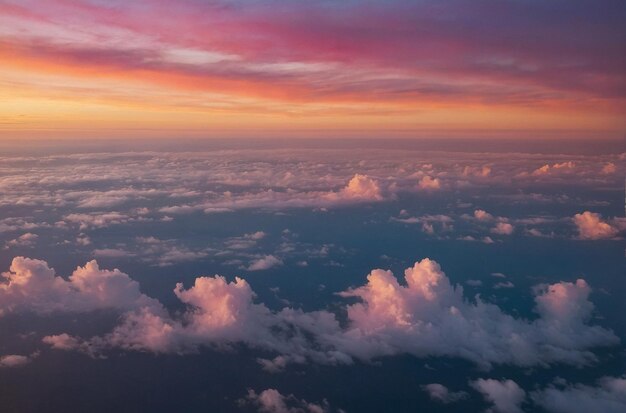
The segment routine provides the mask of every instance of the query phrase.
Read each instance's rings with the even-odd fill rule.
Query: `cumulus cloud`
[[[6,242],[5,248],[14,247],[22,247],[33,246],[38,238],[39,238],[37,234],[32,233],[28,232],[12,240]]]
[[[494,216],[486,211],[481,209],[478,209],[474,211],[474,218],[480,221],[490,221],[494,219]]]
[[[378,201],[383,199],[380,186],[376,181],[365,175],[355,174],[353,178],[348,183],[346,187],[339,192],[340,197],[347,199],[358,199]]]
[[[45,261],[20,257],[15,257],[8,272],[1,273],[6,282],[0,283],[0,314],[17,311],[31,311],[37,313],[47,313],[57,311],[81,312],[104,308],[115,308],[125,310],[143,306],[160,307],[160,303],[141,293],[139,289],[139,284],[117,269],[111,271],[100,269],[96,261],[90,261],[83,267],[79,267],[73,272],[68,281],[56,275],[54,269],[50,268]]]
[[[5,355],[0,357],[0,368],[9,368],[18,367],[27,364],[31,361],[31,357],[20,355]]]
[[[617,168],[615,164],[611,162],[607,162],[603,167],[602,166],[601,173],[607,175],[614,174],[617,170]]]
[[[567,384],[559,388],[553,385],[545,389],[537,391],[531,393],[532,400],[546,410],[553,413],[587,413],[591,412],[614,413],[621,413],[626,411],[626,376],[624,377],[604,377],[599,380],[596,386],[591,386],[580,384]]]
[[[553,165],[546,164],[534,170],[531,174],[533,176],[538,176],[547,175],[551,173],[569,171],[575,168],[576,164],[570,160],[566,162],[558,163],[551,164]]]
[[[419,180],[417,187],[420,190],[437,190],[441,188],[441,183],[439,179],[437,178],[433,178],[430,176],[426,175]]]
[[[608,239],[615,238],[619,233],[619,229],[601,220],[601,215],[597,213],[593,213],[589,211],[586,211],[582,213],[574,215],[573,220],[574,223],[577,227],[579,234],[579,238],[587,240]]]
[[[454,228],[453,224],[454,222],[453,218],[447,215],[440,214],[432,215],[425,215],[418,217],[406,217],[401,215],[398,219],[394,217],[390,220],[397,222],[408,224],[415,224],[419,223],[422,224],[422,232],[433,235],[438,231],[445,232],[450,231]]]
[[[491,229],[491,232],[495,234],[504,235],[511,235],[514,231],[514,226],[508,223],[504,222],[498,222],[495,227]]]
[[[266,270],[283,264],[282,260],[281,260],[273,255],[266,255],[262,257],[252,261],[247,268],[248,271],[253,271]]]
[[[107,212],[105,213],[72,213],[65,216],[63,221],[72,224],[77,224],[80,230],[84,230],[92,228],[101,228],[113,225],[117,225],[144,219],[146,218],[136,218],[124,213],[114,212]]]
[[[428,393],[431,399],[445,404],[456,402],[465,399],[469,396],[465,391],[454,392],[450,391],[447,387],[441,384],[437,383],[431,383],[426,385],[422,386],[422,389]]]
[[[488,165],[484,165],[482,166],[465,166],[462,173],[463,176],[468,177],[472,176],[485,178],[486,177],[490,176],[492,171],[491,167],[487,166]]]
[[[121,323],[109,334],[86,340],[60,335],[48,337],[46,342],[54,347],[64,349],[74,347],[82,351],[94,353],[111,348],[157,352],[189,352],[203,346],[222,346],[238,342],[279,353],[276,359],[262,362],[269,370],[279,370],[291,362],[301,363],[307,360],[326,364],[351,363],[355,359],[368,361],[378,357],[399,354],[410,354],[418,357],[437,356],[457,357],[469,360],[486,369],[493,364],[511,364],[521,366],[543,366],[553,363],[566,363],[580,366],[594,362],[596,358],[589,348],[618,344],[619,340],[612,332],[601,327],[587,325],[594,305],[588,300],[590,289],[583,279],[573,283],[563,282],[537,288],[535,312],[540,316],[532,321],[511,317],[495,305],[484,303],[477,296],[474,303],[464,300],[461,286],[453,286],[435,261],[424,259],[405,271],[405,285],[401,285],[391,272],[378,269],[371,272],[365,285],[342,293],[343,297],[356,297],[359,301],[346,307],[347,325],[342,327],[335,314],[325,310],[308,312],[287,307],[277,312],[270,311],[264,304],[255,303],[255,294],[245,280],[237,278],[231,283],[221,276],[197,278],[194,285],[187,290],[179,283],[173,292],[188,309],[174,317],[155,305],[137,305],[137,301],[146,301],[137,292],[122,300],[118,307],[131,304],[132,309],[123,315]],[[105,287],[99,306],[112,303]]]
[[[479,379],[470,383],[475,389],[481,393],[486,400],[493,404],[493,407],[488,410],[488,412],[499,413],[522,413],[521,405],[524,401],[526,397],[526,392],[517,385],[513,380],[509,380]]]
[[[426,258],[405,271],[406,286],[401,286],[390,271],[375,270],[370,273],[367,284],[343,294],[360,298],[362,302],[347,307],[348,315],[351,325],[345,336],[353,339],[355,343],[346,343],[350,353],[366,359],[374,355],[408,353],[418,356],[441,355],[463,357],[484,366],[494,363],[507,363],[525,366],[558,362],[584,364],[595,359],[592,353],[582,350],[591,346],[617,343],[618,339],[613,333],[596,326],[591,327],[585,324],[594,306],[587,300],[591,288],[582,280],[572,283],[558,283],[542,289],[536,299],[536,310],[540,317],[532,322],[514,318],[504,313],[496,306],[484,303],[478,297],[474,305],[463,299],[461,286],[453,287],[437,263]],[[580,310],[572,313],[561,312],[556,309],[565,307]]]
[[[342,412],[341,408],[338,410],[332,409],[325,399],[320,403],[311,403],[303,399],[299,399],[293,395],[285,396],[275,389],[270,388],[258,393],[253,390],[248,390],[248,394],[245,398],[240,400],[240,404],[250,404],[258,408],[258,411],[262,413],[319,413]]]

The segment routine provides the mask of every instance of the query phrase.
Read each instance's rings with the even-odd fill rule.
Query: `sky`
[[[626,8],[620,0],[585,0],[383,1],[155,1],[119,1],[81,0],[21,1],[1,0],[0,13],[0,139],[53,138],[280,137],[285,138],[399,137],[478,138],[623,139],[626,131],[626,49]]]
[[[626,209],[626,3],[622,0],[417,0],[413,1],[195,0],[0,0],[0,412],[14,413],[101,412],[365,413],[430,411],[440,413],[626,413]]]

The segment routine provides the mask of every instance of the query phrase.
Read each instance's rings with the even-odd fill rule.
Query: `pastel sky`
[[[626,131],[626,10],[623,0],[354,1],[216,1],[20,0],[0,0],[0,139],[80,137],[114,138],[178,137],[436,137],[623,138]]]

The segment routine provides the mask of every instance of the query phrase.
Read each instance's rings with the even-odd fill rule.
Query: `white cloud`
[[[491,232],[495,234],[504,235],[511,235],[514,231],[514,226],[508,223],[504,222],[498,222],[495,227],[491,229]]]
[[[532,322],[514,318],[502,312],[498,307],[484,303],[478,299],[475,305],[464,300],[461,287],[453,287],[436,262],[426,258],[405,271],[406,286],[401,286],[390,271],[374,270],[370,274],[366,285],[344,294],[360,298],[363,302],[348,306],[348,316],[351,323],[346,335],[355,341],[346,344],[348,352],[365,359],[384,354],[410,353],[417,356],[444,355],[462,357],[485,366],[495,363],[507,363],[519,365],[536,365],[560,361],[575,364],[584,364],[595,359],[592,354],[583,350],[592,342],[610,344],[618,341],[613,333],[598,327],[585,326],[585,321],[594,306],[587,300],[590,289],[583,279],[573,283],[559,283],[542,290],[536,298],[536,310],[540,318]],[[582,309],[574,314],[557,313],[552,309],[560,307]],[[545,306],[545,302],[554,302],[555,306]]]
[[[480,221],[490,221],[494,219],[493,215],[481,209],[479,209],[474,211],[474,218]]]
[[[469,360],[486,369],[493,364],[511,364],[521,366],[544,366],[554,363],[565,363],[580,366],[593,363],[596,359],[590,348],[617,344],[619,340],[612,332],[601,327],[587,325],[594,305],[588,300],[590,289],[583,279],[573,283],[563,282],[537,288],[535,312],[540,316],[532,321],[508,315],[495,305],[484,303],[477,296],[474,303],[464,300],[461,286],[453,286],[435,261],[424,259],[405,271],[406,287],[400,284],[390,271],[372,270],[365,285],[340,294],[358,298],[359,302],[346,306],[347,326],[342,328],[334,313],[323,311],[306,312],[288,307],[276,312],[270,311],[265,305],[254,303],[254,293],[246,281],[238,278],[229,283],[221,276],[197,278],[193,287],[187,290],[179,283],[173,292],[188,307],[184,313],[171,317],[157,305],[136,305],[141,300],[136,291],[116,306],[132,307],[122,318],[122,322],[111,333],[85,341],[60,335],[46,340],[57,348],[73,346],[82,351],[96,353],[111,348],[157,352],[189,352],[203,346],[218,346],[239,342],[278,353],[279,358],[265,364],[279,367],[291,362],[301,363],[307,360],[326,364],[350,363],[355,359],[367,361],[378,357],[399,354],[410,354],[418,357],[437,356],[457,357]],[[97,307],[113,304],[106,289]],[[90,296],[92,291],[77,284],[83,295]]]
[[[21,355],[5,355],[0,357],[0,368],[7,368],[18,367],[27,364],[31,361],[30,357]]]
[[[577,214],[572,218],[578,230],[580,238],[588,240],[607,239],[615,238],[619,233],[619,229],[601,220],[601,214],[593,213],[589,211],[586,211],[580,214]]]
[[[55,275],[55,271],[44,261],[19,257],[15,257],[12,262],[9,272],[1,273],[6,282],[0,284],[0,315],[7,312],[22,311],[29,311],[37,313],[47,313],[57,311],[68,311],[75,312],[88,311],[101,308],[115,308],[125,310],[145,306],[160,308],[160,303],[142,294],[139,290],[139,284],[117,269],[110,271],[100,269],[96,261],[89,262],[83,267],[79,267],[73,272],[68,281],[61,277]]]
[[[437,190],[441,188],[441,183],[439,179],[437,178],[433,178],[430,176],[426,175],[419,180],[417,187],[419,190],[423,190],[427,191],[432,190]]]
[[[568,384],[561,388],[550,386],[545,389],[537,391],[531,393],[531,397],[535,403],[552,413],[588,413],[592,412],[611,413],[621,413],[626,412],[626,377],[602,377],[598,382],[597,387],[580,384]]]
[[[377,182],[366,175],[356,174],[348,183],[346,187],[339,192],[340,197],[346,199],[359,199],[375,201],[379,201],[383,199],[380,186]]]
[[[605,164],[601,170],[601,173],[607,175],[614,174],[617,170],[615,163],[609,162]]]
[[[303,399],[299,399],[292,395],[285,396],[275,389],[267,389],[257,394],[254,390],[249,390],[245,399],[239,401],[243,404],[251,404],[259,409],[257,410],[262,413],[329,413],[333,410],[325,399],[320,403],[311,403]]]
[[[248,271],[253,271],[266,270],[283,264],[282,260],[281,260],[273,255],[267,255],[252,261],[247,268]]]
[[[456,402],[465,399],[469,396],[466,392],[462,391],[456,392],[452,392],[445,386],[441,384],[437,383],[433,383],[422,386],[422,389],[428,393],[431,399],[445,404]]]
[[[32,233],[28,232],[12,240],[6,242],[5,248],[14,247],[26,247],[33,246],[38,238],[39,238],[37,234]]]
[[[500,413],[522,413],[521,405],[524,401],[526,397],[525,391],[518,386],[514,381],[510,380],[479,379],[470,383],[475,389],[482,393],[485,399],[494,405],[487,412]]]

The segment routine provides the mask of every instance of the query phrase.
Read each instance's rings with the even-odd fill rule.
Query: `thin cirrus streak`
[[[136,136],[172,133],[275,136],[277,132],[292,135],[344,135],[359,129],[361,134],[413,135],[423,133],[467,135],[471,130],[570,131],[578,128],[577,135],[617,137],[623,132],[625,81],[623,7],[616,1],[603,1],[602,7],[583,1],[569,2],[566,8],[558,3],[483,2],[479,5],[463,2],[320,2],[315,4],[296,2],[132,2],[68,1],[42,2],[0,2],[0,93],[10,98],[0,105],[0,136],[65,136],[88,132],[88,136]]]

